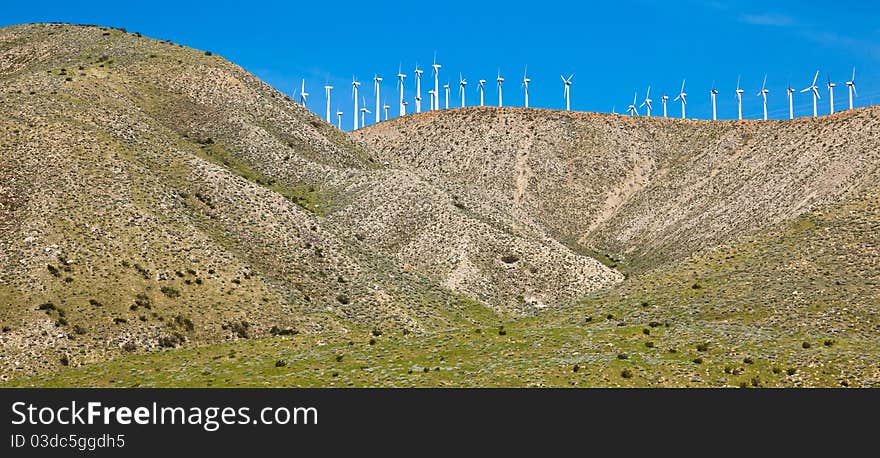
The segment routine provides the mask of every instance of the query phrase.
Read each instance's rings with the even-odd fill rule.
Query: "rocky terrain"
[[[669,120],[516,108],[465,108],[405,116],[348,134],[339,131],[244,70],[210,53],[108,27],[35,24],[0,29],[0,380],[16,386],[872,386],[880,385],[878,267],[880,108],[857,109],[817,119],[773,122]]]

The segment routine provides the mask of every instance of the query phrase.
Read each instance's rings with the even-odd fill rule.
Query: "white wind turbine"
[[[664,93],[661,98],[663,109],[663,117],[667,119],[667,104],[669,97],[669,96]]]
[[[462,109],[466,106],[465,99],[465,92],[466,94],[465,88],[468,83],[462,76],[460,72],[459,93],[460,91],[461,105]]]
[[[449,109],[449,101],[450,89],[450,85],[448,82],[443,86],[445,93],[445,109]]]
[[[649,117],[651,116],[652,104],[653,100],[650,97],[650,92],[651,86],[649,85],[646,92],[646,96],[640,107],[646,107],[646,116]]]
[[[762,89],[756,95],[763,97],[763,120],[768,120],[767,101],[767,94],[769,93],[769,89],[766,88],[767,75],[765,74],[764,80],[762,84]]]
[[[418,69],[418,65],[417,63],[414,71],[416,79],[416,94],[415,99],[416,109],[416,113],[421,113],[421,77],[423,70]]]
[[[399,115],[403,116],[406,114],[404,94],[404,85],[405,79],[407,75],[402,73],[402,66],[399,66],[399,70],[397,76],[398,80],[399,98]]]
[[[442,66],[436,62],[436,53],[435,51],[434,60],[432,65],[434,78],[434,93],[435,101],[433,110],[439,109],[439,70]]]
[[[818,91],[818,87],[816,86],[816,82],[820,71],[817,71],[814,77],[812,84],[808,87],[800,91],[803,93],[808,91],[813,93],[813,116],[814,118],[818,116],[817,100],[821,98]]]
[[[342,127],[341,128],[342,121],[342,117],[344,113],[341,111],[337,110],[336,114],[337,116],[337,126],[341,131]]]
[[[434,111],[435,109],[435,92],[433,89],[429,89],[428,92],[430,98],[430,102],[429,107],[430,105],[430,110],[428,111]]]
[[[361,109],[360,107],[361,119],[361,127],[365,127],[366,126],[365,121],[365,115],[369,113],[371,113],[366,107],[365,97],[363,100],[363,105],[364,105]]]
[[[529,108],[529,91],[528,87],[530,80],[527,76],[527,65],[526,65],[522,82],[521,87],[524,88],[524,104],[525,108]]]
[[[505,79],[500,76],[500,70],[499,68],[497,79],[496,78],[498,89],[498,106],[501,107],[503,106],[502,88],[504,80]]]
[[[682,114],[682,119],[686,119],[686,98],[687,94],[684,90],[686,80],[683,80],[682,86],[679,95],[673,100],[676,101],[681,100],[681,104],[682,108],[681,110]]]
[[[631,103],[627,109],[628,113],[629,112],[630,116],[638,116],[638,112],[636,108],[637,98],[637,93],[638,92],[634,93],[634,98],[632,104]]]
[[[326,121],[331,124],[331,91],[334,87],[328,84],[324,86],[326,97]]]
[[[793,95],[796,91],[794,88],[793,89],[789,83],[787,90],[788,99],[789,103],[789,119],[794,119],[793,102]]]
[[[410,103],[404,100],[402,104],[403,106],[403,112],[405,115],[406,111],[406,108],[408,105]]]
[[[571,79],[574,77],[572,73],[567,80],[562,74],[560,76],[564,84],[564,96],[566,104],[566,110],[570,112],[570,95]]]
[[[381,109],[380,100],[380,84],[384,79],[375,74],[374,73],[374,81],[375,103],[375,111],[376,123],[381,122],[380,113],[380,107]]]
[[[384,119],[386,122],[389,118],[389,109],[391,108],[390,105],[387,104],[387,100],[386,102],[383,106],[384,112]]]
[[[717,121],[717,112],[716,103],[717,95],[719,92],[715,87],[713,80],[712,85],[710,92],[710,94],[712,109],[712,119]]]
[[[852,76],[851,80],[846,82],[847,87],[848,85],[849,99],[849,109],[852,110],[853,108],[853,97],[856,96],[857,98],[857,93],[855,85],[855,66],[853,69]]]
[[[738,119],[742,121],[742,95],[745,91],[740,87],[741,77],[742,76],[738,76],[737,86],[736,90],[736,94],[738,105]]]
[[[361,83],[355,80],[357,79],[353,77],[352,86],[354,105],[353,116],[353,120],[354,130],[358,130],[358,91]]]
[[[829,74],[828,78],[827,85],[829,92],[830,110],[830,114],[834,114],[835,110],[834,101],[834,88],[836,87],[836,83],[832,82]]]
[[[486,82],[486,80],[480,79],[479,81],[478,79],[478,84],[480,96],[480,107],[484,106],[484,86]]]
[[[302,83],[302,88],[300,92],[300,102],[303,107],[307,107],[307,98],[309,94],[305,90],[305,82],[303,78]]]

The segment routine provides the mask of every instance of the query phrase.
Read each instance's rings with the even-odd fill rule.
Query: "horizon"
[[[417,39],[409,39],[414,28],[400,25],[413,18],[394,4],[377,6],[373,11],[355,9],[359,17],[346,16],[359,3],[336,3],[338,12],[324,23],[320,5],[271,5],[239,11],[228,10],[229,3],[183,5],[160,2],[147,8],[137,5],[112,6],[108,1],[87,4],[38,2],[42,7],[13,5],[3,19],[2,26],[34,22],[61,22],[115,27],[211,52],[234,62],[293,99],[305,78],[309,109],[325,119],[325,83],[335,86],[331,96],[331,123],[336,126],[336,110],[344,111],[342,128],[350,131],[353,124],[351,82],[354,75],[361,83],[359,98],[364,97],[371,112],[376,112],[372,75],[383,77],[380,105],[390,105],[390,118],[398,116],[397,69],[403,67],[408,114],[415,112],[415,65],[422,67],[422,112],[429,109],[428,91],[435,85],[430,66],[435,51],[440,68],[440,107],[444,106],[443,84],[450,84],[450,108],[459,107],[458,72],[467,80],[467,106],[479,105],[477,80],[486,79],[486,106],[497,106],[496,73],[502,71],[504,106],[523,107],[524,93],[521,84],[524,69],[528,66],[530,108],[565,109],[561,76],[574,74],[571,87],[571,111],[625,114],[635,92],[639,114],[646,115],[642,103],[649,84],[653,101],[652,117],[662,115],[661,94],[669,95],[668,116],[680,119],[681,105],[673,100],[685,78],[688,119],[711,119],[710,88],[718,88],[717,108],[719,120],[737,119],[735,92],[737,76],[742,77],[744,119],[762,119],[760,83],[767,73],[769,119],[788,119],[787,86],[793,86],[795,117],[812,116],[812,96],[802,92],[818,70],[818,115],[829,114],[827,79],[835,81],[835,111],[848,109],[847,82],[855,66],[857,93],[853,107],[874,105],[879,96],[880,29],[873,20],[880,12],[880,6],[855,4],[820,12],[797,2],[722,2],[691,0],[668,7],[632,0],[626,8],[615,5],[571,5],[569,14],[561,16],[556,9],[523,10],[490,4],[470,5],[463,16],[455,6],[422,17]],[[350,30],[371,23],[373,46],[353,46]],[[457,32],[432,40],[429,33],[446,26]],[[524,40],[515,24],[527,21],[530,32]],[[500,19],[495,22],[482,21],[494,12]],[[712,32],[719,37],[713,40],[699,38]],[[368,126],[376,119],[373,113],[366,118]],[[291,25],[299,27],[296,33],[286,32]],[[409,34],[401,41],[397,30]],[[646,27],[649,39],[641,38]]]

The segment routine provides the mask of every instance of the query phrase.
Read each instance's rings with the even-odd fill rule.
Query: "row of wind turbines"
[[[650,97],[651,86],[648,86],[645,98],[637,108],[638,92],[634,94],[633,102],[627,107],[627,113],[631,116],[639,116],[638,108],[646,108],[646,115],[650,117],[653,106],[653,101]],[[821,99],[817,82],[820,72],[817,70],[811,85],[801,90],[801,93],[811,92],[813,101],[813,117],[818,117],[818,100]],[[683,80],[680,92],[672,101],[681,101],[681,118],[686,119],[687,94],[685,90],[686,80]],[[767,78],[765,74],[761,90],[756,94],[763,99],[763,120],[768,120],[768,114],[767,103],[769,91],[766,86]],[[741,78],[738,78],[735,92],[738,106],[738,119],[743,120],[743,95],[744,91],[741,87]],[[853,100],[857,95],[855,80],[855,68],[853,68],[852,77],[847,83],[849,99],[849,110],[853,109]],[[716,100],[719,92],[713,83],[709,94],[712,108],[712,120],[717,120],[717,111]],[[829,77],[826,85],[829,92],[830,114],[835,113],[834,94],[834,89],[837,85]],[[789,119],[794,119],[794,93],[799,92],[789,84],[787,90],[789,109]],[[667,117],[667,104],[669,96],[665,94],[661,98],[664,119]]]
[[[390,105],[381,102],[381,84],[384,79],[376,74],[373,78],[373,85],[375,100],[375,111],[370,111],[365,97],[359,95],[361,84],[354,76],[352,80],[353,126],[355,130],[366,125],[368,114],[374,114],[376,123],[382,122],[382,112],[385,120],[389,119]],[[436,62],[436,54],[431,66],[433,78],[433,89],[428,90],[430,111],[441,110],[439,75],[442,66]],[[627,113],[632,116],[640,116],[638,108],[646,108],[646,115],[650,117],[654,102],[650,97],[651,86],[648,86],[644,100],[638,107],[638,92],[634,94],[633,102],[627,107]],[[403,73],[401,65],[396,76],[399,93],[399,101],[398,112],[400,116],[406,115],[409,104],[404,95],[405,81],[408,75]],[[414,72],[416,90],[414,98],[415,112],[419,114],[422,110],[422,96],[421,79],[424,71],[416,64]],[[799,92],[811,92],[813,99],[813,116],[818,117],[818,102],[821,98],[817,84],[819,72],[817,71],[811,84]],[[563,85],[563,96],[565,103],[565,110],[571,111],[571,89],[573,74],[567,77],[560,75]],[[685,90],[686,80],[683,80],[679,93],[672,101],[681,103],[681,118],[686,119],[687,94]],[[524,107],[529,108],[529,85],[532,81],[528,76],[528,67],[526,66],[521,84],[524,94]],[[738,105],[738,119],[743,120],[743,95],[744,91],[741,87],[741,78],[738,78],[735,92]],[[765,75],[761,90],[756,94],[763,99],[763,119],[768,120],[767,101],[769,90],[766,86],[767,76]],[[853,98],[857,96],[854,67],[851,79],[845,83],[849,90],[849,109],[853,109]],[[461,107],[466,107],[466,88],[469,83],[460,73],[458,87]],[[329,84],[324,86],[326,102],[326,121],[331,124],[331,92],[335,87]],[[503,85],[505,80],[499,71],[496,78],[498,97],[498,107],[503,107]],[[710,92],[712,111],[712,120],[717,120],[716,98],[719,93],[713,82]],[[485,86],[488,80],[480,79],[477,83],[479,94],[479,106],[485,106]],[[794,119],[793,94],[798,92],[789,85],[787,89],[789,105],[789,118]],[[834,114],[834,89],[837,85],[829,79],[827,83],[830,102],[830,112]],[[309,94],[306,90],[304,79],[299,92],[299,103],[306,108]],[[447,82],[442,88],[444,92],[444,108],[449,110],[451,85]],[[663,117],[668,117],[667,106],[669,96],[665,94],[661,97]],[[336,109],[337,127],[342,128],[343,111]],[[612,107],[612,113],[616,113]]]

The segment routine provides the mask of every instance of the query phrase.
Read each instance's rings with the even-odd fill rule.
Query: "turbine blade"
[[[815,86],[817,79],[819,75],[819,71],[817,71],[814,77],[814,79],[812,85],[813,86]]]

